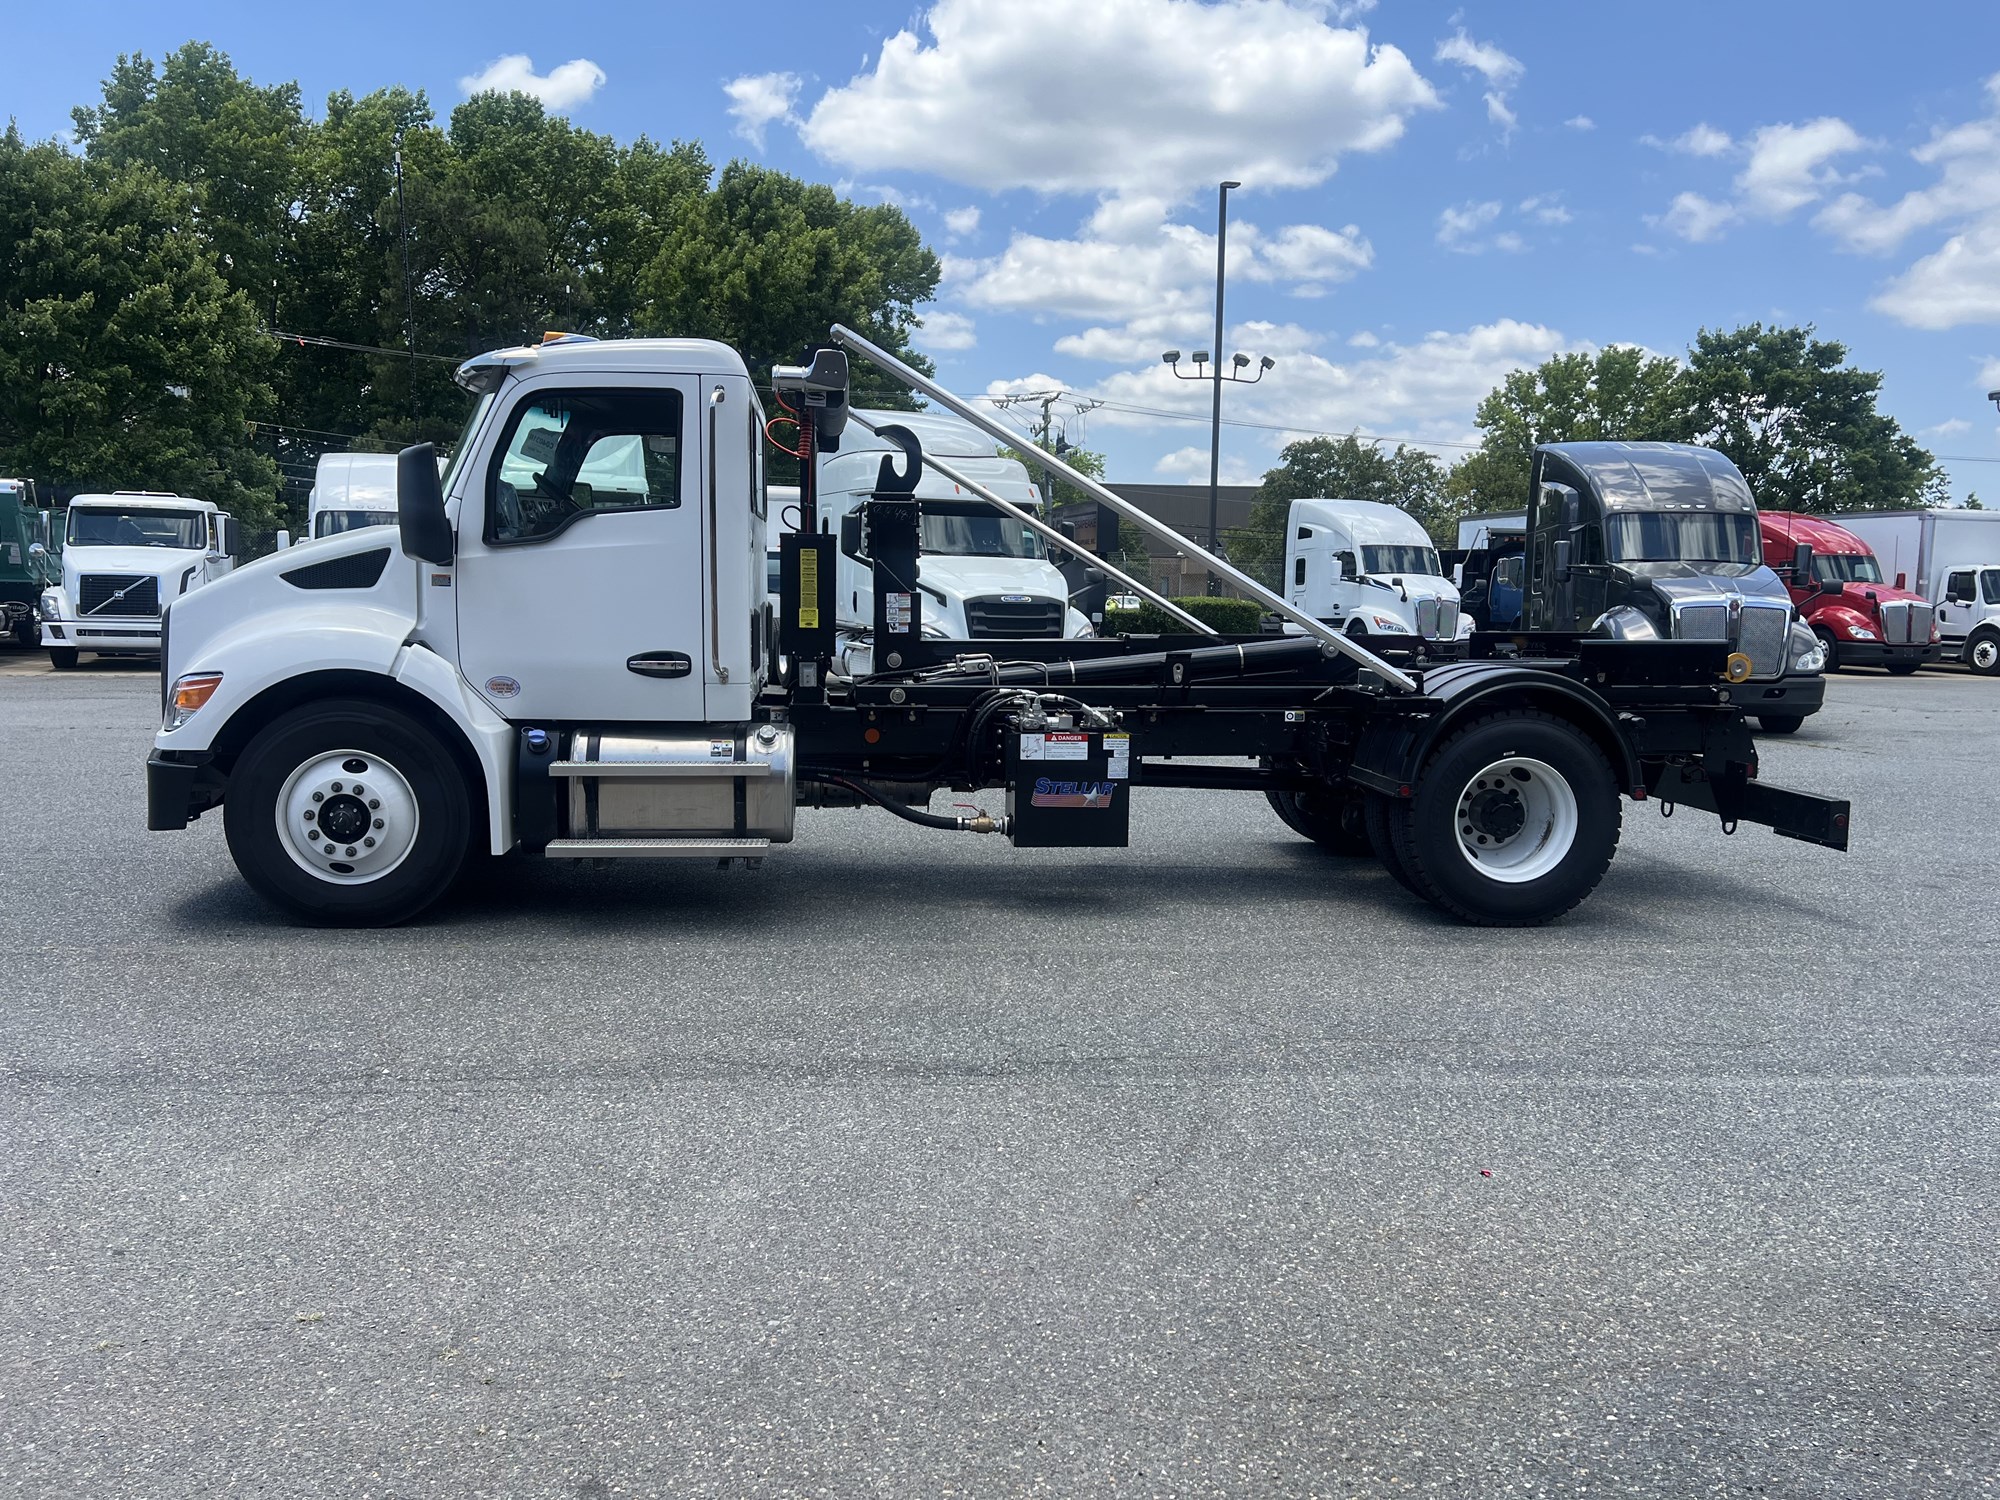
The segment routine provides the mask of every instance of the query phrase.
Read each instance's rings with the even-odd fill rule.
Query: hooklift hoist
[[[1621,797],[1696,808],[1834,849],[1847,847],[1849,804],[1766,785],[1729,685],[1745,668],[1724,643],[1616,641],[1562,633],[1479,635],[1466,659],[1433,666],[1327,627],[1049,453],[1037,462],[1227,580],[1303,633],[1229,638],[1195,621],[1185,636],[945,641],[924,634],[922,446],[905,427],[876,426],[902,455],[885,457],[861,527],[873,584],[872,676],[840,674],[833,591],[843,539],[820,526],[815,455],[837,450],[848,416],[848,350],[1005,444],[1020,437],[860,335],[838,325],[803,365],[775,368],[771,387],[799,430],[799,526],[782,537],[778,620],[763,605],[762,411],[734,353],[701,341],[557,342],[469,360],[459,377],[483,402],[443,483],[427,444],[405,451],[399,479],[399,549],[414,567],[395,569],[383,534],[353,533],[257,564],[173,610],[165,725],[149,763],[150,827],[175,828],[221,804],[238,867],[263,894],[309,920],[373,924],[407,919],[447,887],[471,846],[555,857],[757,859],[791,838],[795,807],[876,807],[930,828],[1004,833],[1019,847],[1123,847],[1135,788],[1261,791],[1286,826],[1340,854],[1374,854],[1405,887],[1465,922],[1537,925],[1568,911],[1598,883],[1617,848]],[[590,535],[631,548],[676,535],[701,538],[686,575],[695,640],[626,657],[625,671],[677,686],[674,703],[634,714],[630,679],[589,674],[646,637],[512,640],[521,601],[496,610],[481,601],[513,580],[559,577]],[[650,381],[697,415],[647,452],[678,455],[687,479],[668,502],[591,510],[576,479],[593,442],[630,439],[625,383]],[[1005,789],[1005,814],[934,815],[924,809],[938,789]],[[536,410],[566,413],[538,447],[510,438]],[[512,651],[573,681],[490,670]],[[1042,523],[971,483],[972,492],[1036,530]],[[554,518],[531,538],[511,534],[522,514]],[[737,579],[737,551],[754,560],[755,586]]]

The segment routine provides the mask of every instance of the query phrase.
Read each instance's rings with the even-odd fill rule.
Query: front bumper
[[[155,655],[160,653],[161,623],[159,618],[143,619],[51,619],[43,618],[40,643],[44,646],[68,647],[97,652],[126,652]]]
[[[1807,717],[1819,711],[1825,701],[1825,677],[1821,674],[1804,675],[1800,674],[1774,679],[1746,681],[1731,687],[1731,702],[1747,715],[1792,715]]]
[[[1884,667],[1897,664],[1930,664],[1941,660],[1942,643],[1897,645],[1874,642],[1838,640],[1835,644],[1839,667],[1868,666]]]
[[[147,760],[147,799],[149,832],[181,829],[204,812],[222,804],[226,783],[208,751],[163,751],[155,749]]]

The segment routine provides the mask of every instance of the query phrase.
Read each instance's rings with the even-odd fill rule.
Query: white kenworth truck
[[[174,601],[232,572],[239,545],[235,520],[209,501],[166,493],[120,492],[75,496],[68,506],[59,586],[45,591],[40,599],[41,641],[56,669],[76,668],[81,652],[122,656],[159,654],[164,612]]]
[[[1286,596],[1295,607],[1354,637],[1400,637],[1429,656],[1463,656],[1473,631],[1473,621],[1461,613],[1459,589],[1445,574],[1437,551],[1421,523],[1398,507],[1375,502],[1324,498],[1293,499],[1287,521]]]
[[[1374,853],[1409,889],[1471,923],[1535,925],[1565,912],[1594,888],[1615,853],[1623,799],[1687,805],[1837,849],[1848,843],[1848,804],[1766,784],[1728,684],[1744,667],[1721,642],[1622,642],[1558,634],[1474,641],[1469,659],[1435,666],[1377,653],[1302,612],[1049,454],[1050,469],[1303,629],[1301,637],[1186,635],[968,643],[931,636],[918,576],[926,460],[916,434],[893,425],[861,523],[875,600],[872,674],[837,670],[837,536],[820,529],[816,451],[837,451],[846,427],[849,350],[1004,442],[1015,439],[992,419],[851,330],[772,373],[775,398],[801,420],[800,527],[781,539],[782,656],[774,662],[765,581],[764,409],[741,357],[711,341],[561,339],[472,358],[458,374],[477,402],[442,478],[428,444],[405,450],[399,473],[399,525],[316,539],[176,601],[168,614],[162,725],[148,764],[149,826],[172,830],[219,806],[238,869],[269,900],[308,921],[372,925],[409,919],[445,891],[471,855],[759,861],[791,840],[798,806],[872,807],[937,830],[1003,834],[1021,846],[1124,846],[1134,791],[1167,786],[1265,793],[1289,827],[1340,854]],[[642,487],[599,488],[582,478],[604,445],[641,453]],[[925,810],[938,789],[1005,790],[1005,808],[944,816]],[[1024,526],[1045,524],[995,493],[983,498]]]

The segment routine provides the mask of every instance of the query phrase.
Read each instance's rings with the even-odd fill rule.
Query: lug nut
[[[363,846],[371,848],[375,846],[376,841],[372,836],[364,837]]]
[[[364,789],[361,784],[356,783],[352,786],[351,790],[354,795],[359,796],[364,794]]]
[[[331,783],[331,790],[335,793],[340,793],[343,789],[342,783],[338,782]]]
[[[316,791],[312,795],[312,800],[316,803],[320,802],[324,800],[324,793]]]
[[[370,799],[368,806],[372,809],[379,809],[381,805],[379,799]]]
[[[358,850],[353,846],[348,846],[345,850],[347,857],[351,858],[355,856]]]
[[[384,820],[378,818],[373,821],[373,826],[376,830],[380,830],[384,828],[385,824]]]
[[[314,821],[316,815],[314,809],[308,808],[304,810],[303,817],[305,821],[309,823]]]
[[[318,828],[309,828],[307,832],[308,839],[317,840],[320,836]]]

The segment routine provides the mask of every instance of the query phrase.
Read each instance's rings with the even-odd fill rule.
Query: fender
[[[1808,627],[1825,627],[1840,640],[1852,639],[1855,629],[1865,629],[1874,634],[1880,633],[1877,620],[1867,612],[1852,605],[1830,603],[1803,616]]]
[[[1403,800],[1409,797],[1423,763],[1437,745],[1463,723],[1486,712],[1505,707],[1535,707],[1569,721],[1596,741],[1627,794],[1644,795],[1644,781],[1632,746],[1609,705],[1592,690],[1551,671],[1484,659],[1453,663],[1424,672],[1424,696],[1411,707],[1431,711],[1375,720],[1361,735],[1348,770],[1349,778],[1370,790]]]

